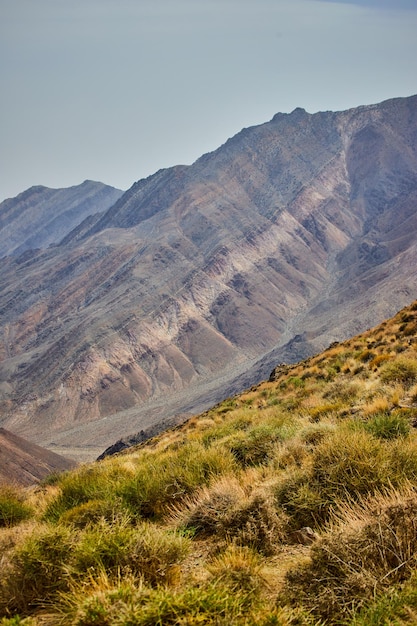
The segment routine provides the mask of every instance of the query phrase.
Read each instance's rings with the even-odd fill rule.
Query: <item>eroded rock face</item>
[[[2,288],[1,292],[0,383],[2,423],[40,443],[88,449],[90,457],[123,436],[148,428],[169,417],[202,408],[243,385],[267,376],[278,361],[292,362],[384,319],[413,299],[417,285],[417,96],[335,113],[310,114],[298,109],[289,115],[279,114],[266,124],[244,130],[214,152],[203,156],[195,164],[163,170],[136,184],[103,213],[91,215],[66,236],[61,246],[1,259]]]

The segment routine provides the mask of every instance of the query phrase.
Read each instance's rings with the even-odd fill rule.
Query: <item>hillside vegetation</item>
[[[222,624],[268,626],[342,624],[360,626],[417,623],[417,306],[416,302],[376,328],[293,366],[279,365],[268,380],[134,449],[53,478],[31,491],[3,486],[0,491],[0,625],[132,626]]]

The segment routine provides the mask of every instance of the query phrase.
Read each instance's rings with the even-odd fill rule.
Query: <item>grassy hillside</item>
[[[4,486],[0,491],[0,624],[102,626],[233,624],[245,626],[348,624],[356,626],[417,623],[417,301],[384,324],[294,366],[278,366],[270,379],[132,450],[51,479],[39,488],[27,491]]]

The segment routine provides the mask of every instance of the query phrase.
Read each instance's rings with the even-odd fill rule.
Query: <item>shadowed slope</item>
[[[15,483],[24,486],[28,486],[34,484],[47,477],[49,474],[59,472],[73,468],[76,464],[72,461],[32,443],[31,443],[0,427],[0,482]]]
[[[50,245],[57,244],[82,221],[93,214],[104,212],[122,195],[122,191],[98,182],[90,181],[85,181],[80,185],[62,189],[52,189],[41,186],[35,186],[20,194],[15,198],[4,200],[0,205],[0,254],[5,256],[12,254],[17,255],[27,250],[39,248],[45,248]]]

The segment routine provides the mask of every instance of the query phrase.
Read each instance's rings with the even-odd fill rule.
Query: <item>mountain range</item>
[[[91,459],[117,439],[174,423],[265,377],[279,361],[295,362],[383,320],[417,297],[417,95],[339,112],[308,113],[302,109],[274,116],[270,122],[243,130],[214,152],[204,155],[191,166],[174,166],[137,182],[125,193],[90,181],[65,191],[36,187],[0,204],[2,235],[0,311],[0,426],[74,459]],[[21,229],[34,215],[33,236]]]

